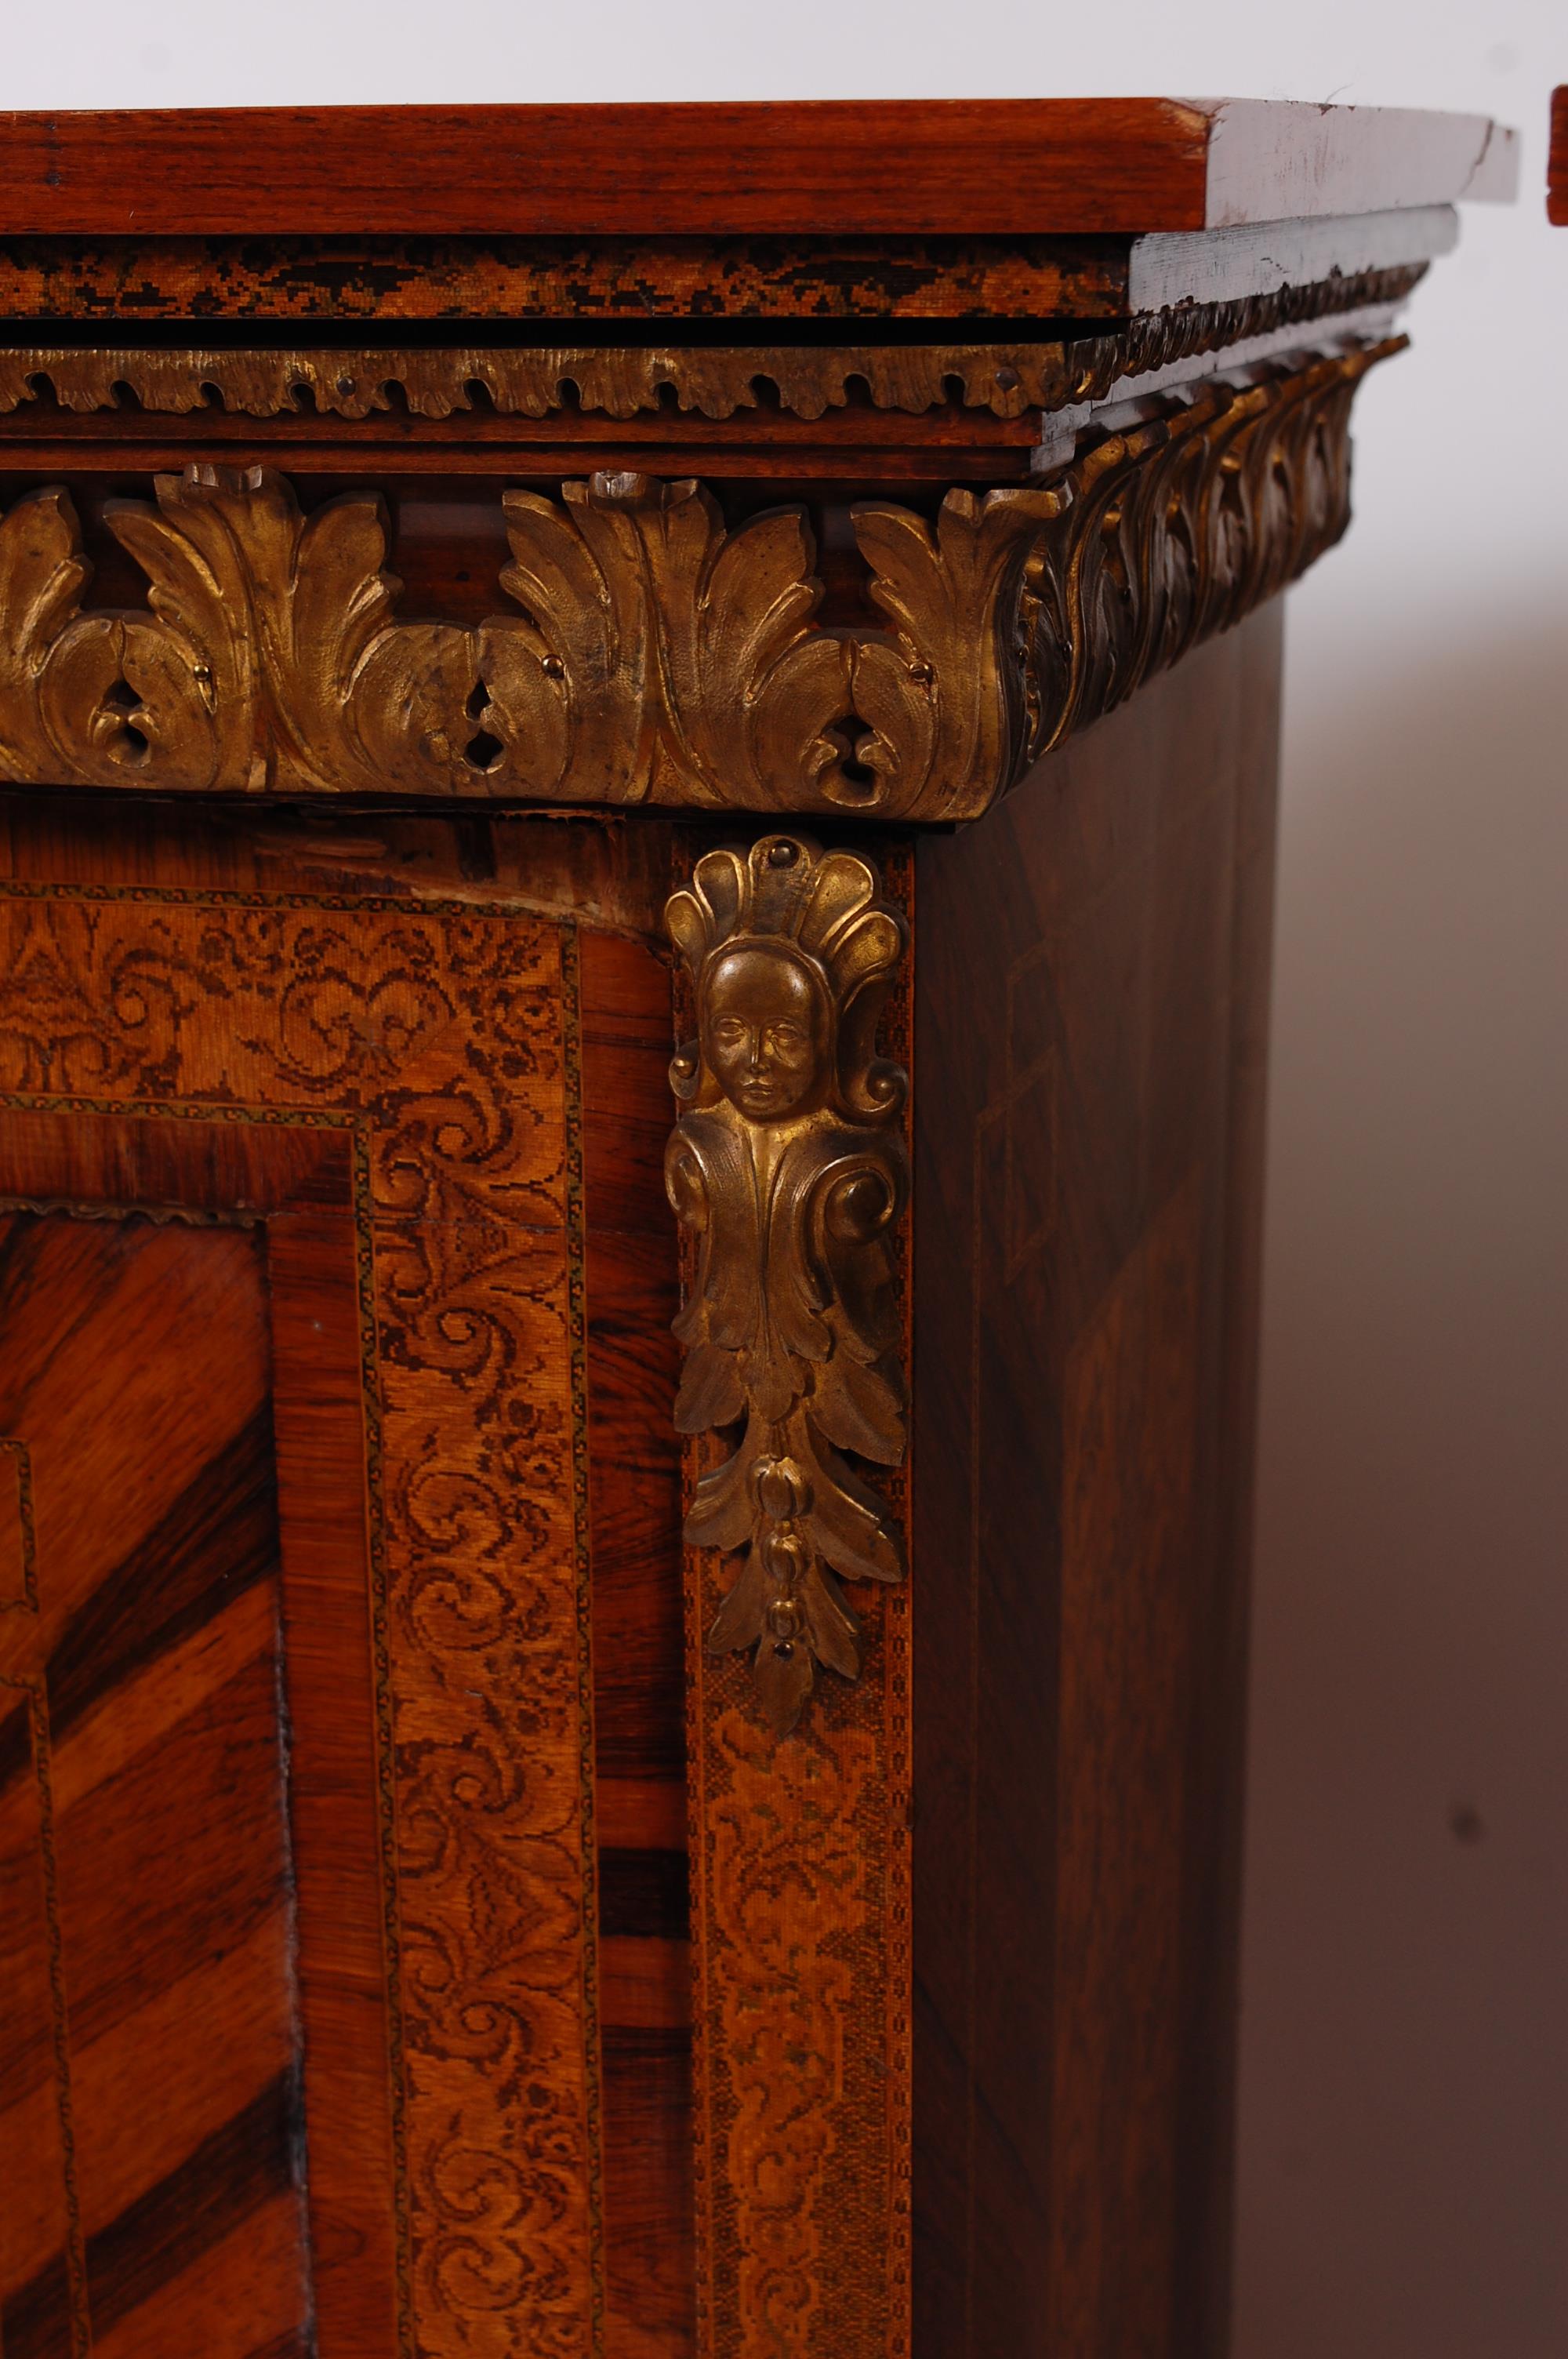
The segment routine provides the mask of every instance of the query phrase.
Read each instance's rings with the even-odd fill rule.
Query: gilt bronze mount
[[[289,480],[269,468],[198,464],[154,478],[154,501],[111,499],[103,521],[150,584],[143,608],[89,605],[92,570],[72,498],[58,484],[25,492],[0,519],[0,782],[164,791],[477,799],[547,805],[643,805],[946,823],[979,817],[1035,762],[1205,639],[1238,623],[1332,546],[1348,523],[1348,422],[1356,385],[1398,339],[1209,381],[1113,432],[1096,428],[1065,467],[1036,483],[948,491],[934,518],[892,499],[855,501],[849,518],[875,627],[827,625],[814,537],[803,508],[784,506],[731,524],[706,484],[611,469],[562,484],[558,499],[519,488],[498,493],[510,553],[497,582],[511,604],[475,624],[403,617],[383,500],[351,491],[305,512]]]
[[[878,875],[864,857],[790,834],[767,834],[749,849],[709,852],[666,907],[666,923],[691,980],[698,1031],[672,1061],[672,1088],[684,1109],[668,1145],[665,1184],[678,1218],[698,1241],[697,1274],[676,1330],[687,1353],[675,1417],[684,1434],[741,1429],[732,1454],[700,1478],[685,1528],[689,1542],[745,1554],[706,1643],[717,1654],[752,1648],[758,1696],[780,1735],[795,1727],[819,1664],[852,1680],[861,1670],[860,1628],[838,1581],[902,1579],[903,1547],[882,1500],[851,1467],[851,1456],[893,1465],[903,1456],[905,1394],[889,1236],[908,1199],[907,1162],[900,1125],[907,1077],[874,1052],[877,1021],[905,940],[903,920],[881,897]]]

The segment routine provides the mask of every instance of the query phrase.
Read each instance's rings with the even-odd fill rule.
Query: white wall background
[[[1548,87],[1568,77],[1568,11],[1555,0],[272,0],[242,15],[215,0],[87,0],[23,11],[12,0],[0,103],[17,107],[287,102],[1152,92],[1281,96],[1487,110],[1526,132],[1521,207],[1468,211],[1463,245],[1415,299],[1415,353],[1374,376],[1358,402],[1357,525],[1292,600],[1272,1126],[1246,1941],[1237,2359],[1562,2359],[1568,2351],[1568,1628],[1563,977],[1558,954],[1568,758],[1568,231],[1547,231],[1541,201]]]

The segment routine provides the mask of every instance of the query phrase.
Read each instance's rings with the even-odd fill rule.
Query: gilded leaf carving
[[[309,795],[426,795],[949,821],[977,817],[1039,757],[1212,633],[1231,626],[1332,546],[1348,521],[1348,412],[1355,386],[1394,341],[1214,382],[1093,441],[1049,484],[948,493],[935,519],[887,500],[856,504],[852,523],[881,629],[824,625],[814,537],[802,509],[780,509],[729,526],[714,495],[698,483],[610,473],[563,485],[559,499],[515,490],[503,495],[510,554],[499,582],[510,606],[478,625],[400,619],[385,508],[375,495],[348,494],[307,513],[276,473],[200,466],[155,480],[153,501],[110,501],[104,520],[148,579],[145,608],[108,613],[83,603],[92,576],[69,495],[58,487],[26,494],[0,521],[0,774],[16,782]]]
[[[146,773],[175,787],[208,783],[212,763],[202,757],[199,734],[211,737],[211,718],[184,654],[148,614],[81,613],[81,601],[92,574],[73,507],[65,492],[47,487],[21,498],[0,521],[0,756],[10,777],[27,781],[114,785]]]
[[[799,511],[776,511],[728,532],[713,495],[691,480],[665,483],[637,474],[604,474],[564,487],[560,504],[524,492],[504,499],[512,557],[502,583],[529,618],[483,627],[481,663],[492,691],[488,723],[510,747],[528,791],[548,799],[784,808],[819,802],[844,748],[826,734],[849,705],[847,655],[838,640],[812,626],[820,594],[811,536]]]
[[[388,530],[375,495],[345,495],[304,516],[289,486],[270,471],[200,467],[155,480],[156,502],[110,501],[104,519],[149,579],[146,613],[81,612],[90,571],[69,496],[48,489],[19,501],[0,524],[0,754],[12,778],[40,782],[301,794],[368,790],[451,791],[460,754],[445,725],[469,695],[469,634],[452,625],[398,625],[392,616],[398,584],[384,569]]]
[[[863,503],[854,510],[857,542],[874,571],[871,595],[892,625],[889,636],[857,645],[853,676],[855,713],[870,723],[855,752],[880,784],[874,806],[890,816],[937,819],[963,815],[975,778],[1011,777],[1027,739],[1026,674],[1016,626],[1024,567],[1041,528],[1065,510],[1070,495],[1065,490],[1002,490],[979,496],[960,489],[945,498],[934,531],[913,511],[887,503]]]
[[[1292,580],[1341,535],[1349,519],[1348,412],[1354,387],[1374,353],[1354,369],[1331,362],[1280,383],[1206,389],[1184,409],[1101,441],[1072,472],[1073,500],[1044,525],[1029,559],[1025,581],[1026,671],[1033,679],[1037,715],[1025,756],[1031,760],[1124,701],[1142,680],[1177,660],[1195,644],[1237,623]]]

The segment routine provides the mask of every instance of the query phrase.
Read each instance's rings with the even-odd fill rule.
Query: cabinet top
[[[1180,232],[1513,196],[1517,179],[1517,136],[1480,115],[1279,102],[1128,98],[575,105],[384,106],[0,113],[0,237],[433,235],[488,237],[917,235],[1037,236]]]

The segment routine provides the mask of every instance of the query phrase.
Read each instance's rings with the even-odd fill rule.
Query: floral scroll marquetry
[[[861,1631],[839,1580],[900,1580],[903,1548],[885,1505],[849,1461],[897,1464],[904,1449],[904,1391],[889,1235],[907,1200],[907,1170],[900,1123],[906,1077],[875,1054],[876,1024],[903,945],[903,921],[881,900],[875,871],[859,855],[779,833],[743,850],[711,851],[667,906],[666,921],[691,978],[698,1033],[671,1066],[681,1113],[668,1146],[665,1178],[676,1213],[699,1242],[696,1279],[676,1330],[687,1353],[675,1417],[680,1431],[732,1435],[731,1454],[700,1478],[686,1527],[691,1543],[744,1554],[707,1643],[715,1654],[751,1649],[760,1701],[781,1735],[795,1726],[821,1665],[851,1680],[861,1671]]]
[[[570,1180],[582,1082],[570,979],[574,931],[533,915],[337,895],[320,897],[129,886],[67,888],[0,882],[0,1083],[15,1121],[99,1119],[335,1129],[361,1158],[356,1215],[377,1697],[375,1727],[354,1725],[355,1742],[378,1747],[395,2138],[394,2213],[407,2254],[405,2332],[376,2358],[417,2351],[481,2359],[588,2359],[603,2249],[598,2044],[588,2000],[596,1973],[590,1750],[585,1754],[587,1536],[572,1472],[588,1410],[579,1353],[582,1215]],[[171,2335],[160,2347],[193,2358],[214,2342]]]
[[[731,526],[701,484],[619,473],[503,497],[510,556],[498,582],[511,605],[479,625],[401,619],[386,511],[377,495],[348,494],[305,513],[281,476],[202,465],[155,480],[155,501],[110,500],[103,520],[148,578],[144,608],[108,612],[84,604],[92,575],[70,496],[58,487],[25,494],[0,520],[0,778],[18,783],[312,795],[483,797],[547,804],[642,804],[947,822],[979,816],[1035,761],[1206,636],[1238,623],[1333,545],[1348,520],[1348,416],[1355,385],[1395,341],[1206,382],[1121,431],[1096,435],[1048,484],[949,493],[934,519],[891,501],[857,503],[850,517],[881,629],[824,625],[813,538],[803,510],[784,507]]]

